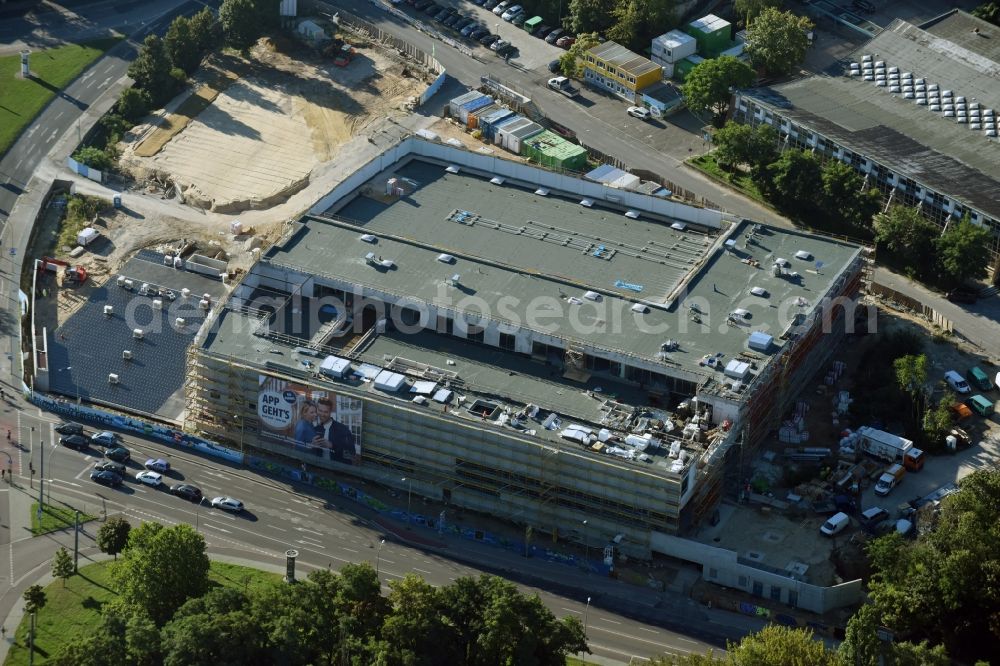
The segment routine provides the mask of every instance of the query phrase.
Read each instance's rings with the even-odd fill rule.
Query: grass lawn
[[[4,154],[19,135],[23,128],[30,124],[51,98],[80,74],[87,66],[120,41],[118,37],[97,40],[78,45],[72,44],[31,53],[30,68],[35,78],[26,80],[20,78],[20,55],[0,56],[0,155]]]
[[[749,175],[743,172],[730,173],[721,168],[716,161],[713,152],[687,159],[690,165],[713,178],[738,190],[749,197],[763,204],[770,206],[758,189]]]
[[[67,579],[65,587],[60,579],[45,587],[46,605],[38,614],[35,647],[37,664],[58,654],[63,645],[83,636],[91,634],[100,621],[100,608],[116,596],[110,578],[110,560],[81,567],[78,575]],[[245,578],[250,578],[252,588],[281,582],[280,575],[218,562],[212,562],[210,578],[217,584],[243,588]],[[10,650],[4,666],[18,666],[28,664],[28,633],[30,626],[30,618],[26,616],[17,629],[15,642]]]
[[[45,504],[40,520],[38,512],[39,503],[33,502],[31,508],[31,527],[33,535],[36,536],[67,528],[72,528],[75,524],[75,509],[63,504]],[[80,519],[81,524],[97,519],[92,515],[81,512]]]

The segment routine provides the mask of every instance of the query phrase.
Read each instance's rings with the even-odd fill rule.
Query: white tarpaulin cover
[[[398,391],[402,386],[405,379],[404,375],[386,370],[382,370],[374,379],[374,384],[376,389],[392,392]]]
[[[325,375],[337,378],[344,378],[350,367],[350,360],[331,355],[325,358],[321,364],[320,368],[320,372]]]
[[[410,389],[410,392],[422,395],[431,395],[437,389],[437,383],[432,381],[416,381]]]

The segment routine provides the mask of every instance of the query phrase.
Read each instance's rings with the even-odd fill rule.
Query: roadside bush
[[[174,83],[175,90],[186,84],[188,77],[184,70],[178,67],[173,67],[170,71],[170,76]]]
[[[111,155],[105,150],[94,146],[88,146],[79,149],[73,156],[76,161],[94,169],[105,171],[111,170],[114,166],[114,162]]]
[[[123,90],[120,95],[117,104],[117,110],[119,115],[124,119],[130,122],[135,123],[148,113],[150,109],[152,100],[148,92],[140,88],[132,87]]]

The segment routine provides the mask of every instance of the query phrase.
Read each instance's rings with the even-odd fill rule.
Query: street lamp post
[[[376,571],[377,577],[380,581],[379,572],[380,574],[380,555],[382,546],[386,543],[384,538],[380,540],[380,542],[377,551]]]
[[[583,520],[582,523],[584,529],[583,534],[583,539],[585,547],[585,564],[589,573],[589,543],[587,537],[588,536],[587,532],[588,520]]]
[[[591,596],[587,596],[586,605],[584,615],[584,637],[586,642],[587,631],[588,627],[588,622],[589,608],[591,601]],[[581,651],[581,661],[583,661],[583,654]]]
[[[407,513],[407,525],[409,529],[412,498],[412,480],[407,477],[403,477],[400,481],[408,483],[408,490]]]

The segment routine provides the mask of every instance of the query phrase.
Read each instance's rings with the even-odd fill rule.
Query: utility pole
[[[380,555],[382,546],[386,543],[384,538],[380,540],[380,542],[377,550],[377,554],[376,571],[377,577],[380,581],[379,572],[380,574]]]
[[[75,515],[74,549],[74,573],[78,573],[79,540],[80,526],[80,512],[76,510]]]
[[[31,619],[29,639],[29,666],[33,666],[34,656],[34,642],[36,622],[36,612],[31,612]]]
[[[43,490],[44,484],[44,441],[40,441],[40,463],[39,474],[40,478],[39,495],[39,512],[42,511],[44,504]]]

